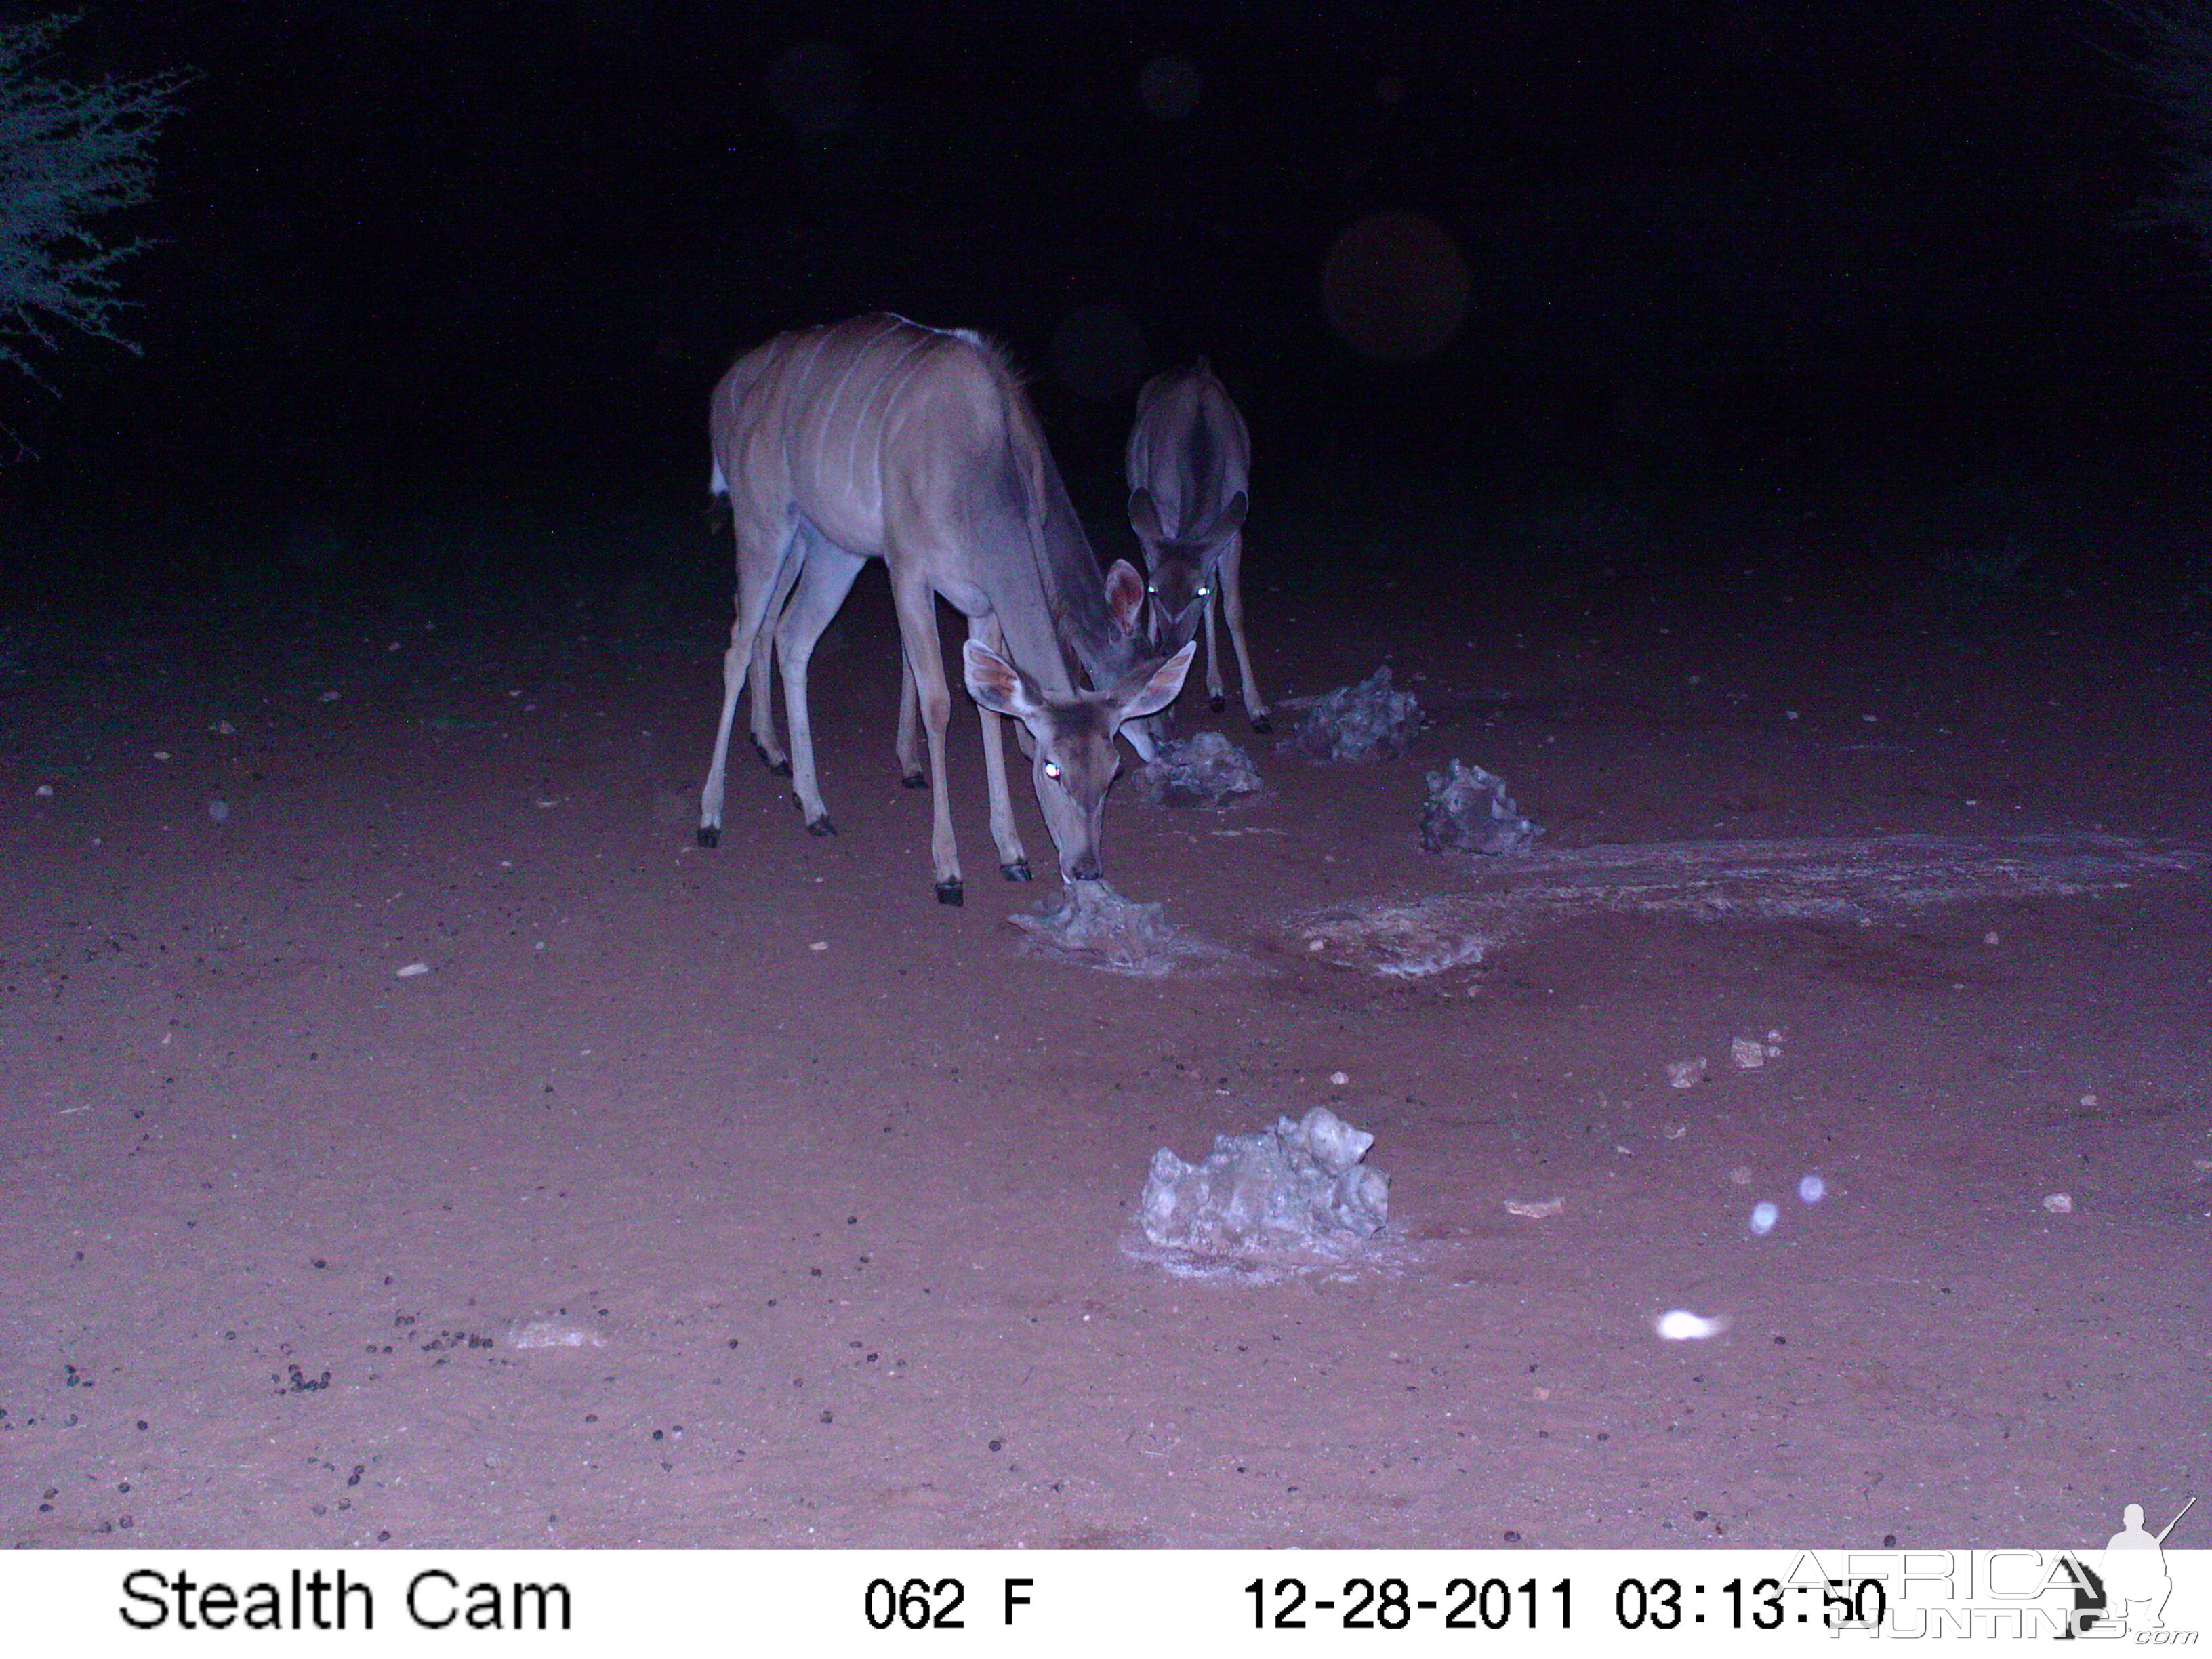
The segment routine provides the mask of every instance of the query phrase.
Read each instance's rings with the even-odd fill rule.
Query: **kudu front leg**
[[[1225,701],[1220,669],[1216,624],[1218,598],[1218,592],[1209,592],[1203,602],[1203,619],[1206,653],[1206,681],[1210,710],[1217,714],[1225,708]]]
[[[894,587],[894,598],[907,659],[917,694],[920,718],[927,738],[933,814],[932,851],[936,896],[940,904],[960,906],[965,895],[951,814],[945,767],[945,742],[951,705],[938,635],[933,591],[925,583]]]
[[[1004,721],[998,714],[978,704],[989,798],[991,832],[999,854],[1001,873],[1008,881],[1026,883],[1034,878],[1014,823],[1005,758]],[[994,616],[969,619],[969,637],[996,654],[1004,651],[1002,631]]]
[[[1273,731],[1270,714],[1260,694],[1246,632],[1241,584],[1242,532],[1224,549],[1219,568],[1218,582],[1241,676],[1243,697],[1254,731],[1263,734]],[[1215,708],[1222,708],[1218,672],[1213,668],[1211,607],[1209,604],[1209,676],[1215,692]]]

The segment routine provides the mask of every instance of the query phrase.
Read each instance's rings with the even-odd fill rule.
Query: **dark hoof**
[[[1266,713],[1252,717],[1251,722],[1252,727],[1255,732],[1264,734],[1272,732],[1273,727],[1270,717]]]
[[[963,884],[959,879],[938,883],[934,890],[939,904],[956,908],[963,906],[964,898]]]
[[[793,774],[788,758],[779,760],[772,757],[766,749],[756,743],[756,752],[764,767],[775,775],[787,778]]]
[[[704,848],[715,848],[719,846],[720,832],[719,826],[701,826],[696,832],[697,845]]]
[[[1000,865],[1001,873],[1008,882],[1029,883],[1033,880],[1031,867],[1025,858],[1012,863]]]
[[[1209,703],[1212,712],[1218,714],[1225,709],[1225,697],[1219,694],[1212,694],[1209,698]]]
[[[919,771],[902,774],[901,781],[903,787],[909,789],[921,789],[928,787],[928,779],[925,773]]]
[[[825,817],[808,821],[805,827],[810,835],[818,837],[834,836],[836,833],[834,824],[829,817]]]

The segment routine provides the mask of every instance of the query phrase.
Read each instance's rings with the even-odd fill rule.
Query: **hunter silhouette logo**
[[[2108,1627],[2100,1635],[2164,1630],[2162,1614],[2172,1587],[2163,1554],[2163,1543],[2197,1501],[2192,1494],[2163,1529],[2153,1535],[2143,1526],[2144,1513],[2141,1504],[2129,1504],[2123,1511],[2123,1528],[2108,1540],[2096,1569],[2080,1560],[2081,1575],[2076,1583],[2072,1635],[2087,1632],[2101,1621]]]
[[[2172,1588],[2163,1556],[2162,1543],[2197,1500],[2192,1495],[2166,1528],[2154,1536],[2144,1530],[2142,1506],[2130,1504],[2123,1511],[2123,1530],[2113,1535],[2106,1547],[2102,1568],[2106,1593],[2113,1615],[2129,1629],[2163,1630],[2161,1613]]]

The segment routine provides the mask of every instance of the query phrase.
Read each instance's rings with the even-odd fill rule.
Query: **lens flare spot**
[[[1355,222],[1340,234],[1326,258],[1322,282],[1324,307],[1334,330],[1357,353],[1379,361],[1411,363],[1432,356],[1451,342],[1464,321],[1471,291],[1467,267],[1454,238],[1435,222],[1416,212],[1396,210],[1373,214]]]

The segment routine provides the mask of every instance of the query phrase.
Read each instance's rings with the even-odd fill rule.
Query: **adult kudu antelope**
[[[1224,609],[1240,670],[1244,705],[1255,732],[1271,731],[1270,715],[1258,690],[1244,625],[1241,582],[1242,531],[1247,507],[1251,452],[1249,433],[1239,411],[1204,357],[1188,369],[1157,375],[1143,387],[1126,457],[1129,517],[1145,552],[1155,645],[1170,648],[1192,641],[1202,614],[1206,631],[1208,692],[1215,713],[1225,706],[1215,628],[1217,606]]]
[[[816,777],[805,679],[812,649],[870,556],[888,565],[907,668],[918,689],[933,808],[932,852],[939,900],[960,904],[963,889],[945,781],[945,738],[950,711],[934,605],[939,595],[969,618],[963,678],[982,708],[993,836],[1008,879],[1030,878],[1006,790],[1000,714],[1022,720],[1034,739],[1033,781],[1067,882],[1100,879],[1103,797],[1120,764],[1114,738],[1123,722],[1154,714],[1179,694],[1195,647],[1164,660],[1137,661],[1143,579],[1122,562],[1102,580],[1030,408],[1001,351],[981,337],[880,314],[779,337],[740,359],[716,387],[711,407],[712,491],[729,496],[737,556],[738,592],[715,748],[702,793],[699,843],[718,845],[727,753],[736,708],[763,628],[772,623],[785,689],[793,785],[811,832],[832,832]],[[909,732],[902,732],[901,762],[910,782],[917,769]],[[773,731],[763,733],[757,702],[755,738],[773,764]],[[1105,690],[1077,689],[1076,665]]]

